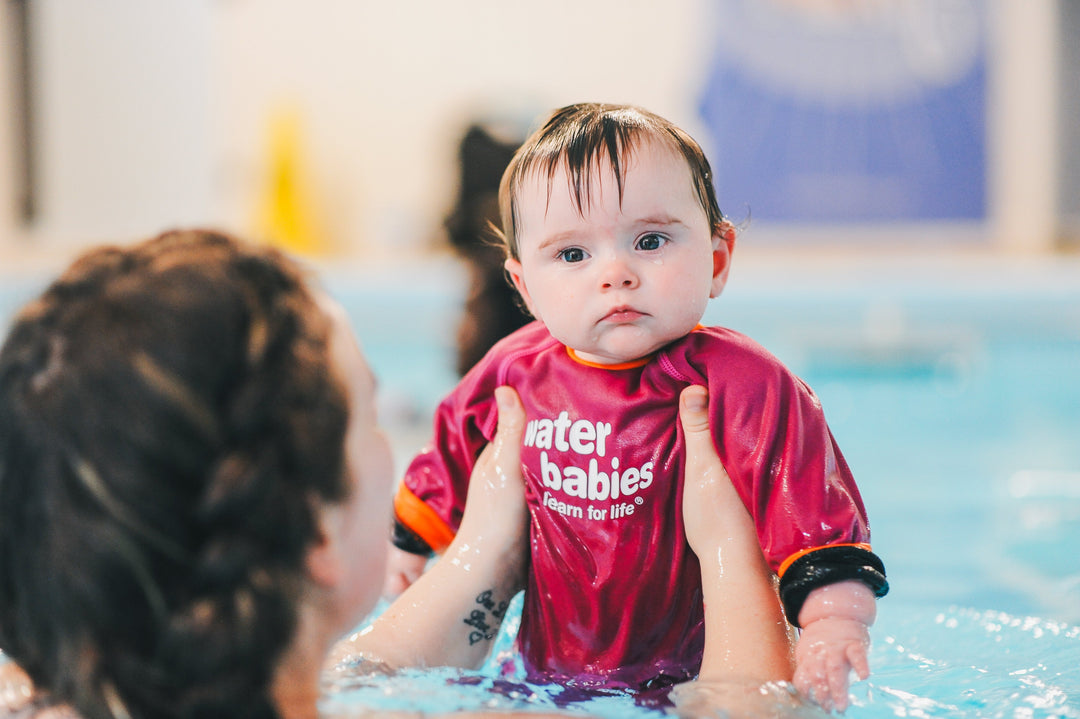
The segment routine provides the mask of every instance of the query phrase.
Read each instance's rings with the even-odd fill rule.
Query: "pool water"
[[[891,586],[872,631],[871,679],[854,684],[848,717],[1008,717],[1014,719],[1080,718],[1080,263],[1070,262],[1064,271],[1013,273],[1011,264],[978,281],[955,282],[950,274],[913,280],[901,269],[866,279],[837,274],[801,280],[740,268],[722,298],[712,303],[704,321],[744,331],[775,353],[818,392],[835,435],[860,485],[870,516],[875,551],[885,560]],[[326,271],[326,286],[345,303],[380,381],[380,412],[401,466],[426,438],[434,405],[453,384],[453,341],[463,289],[461,270],[449,260],[387,273]],[[480,671],[432,670],[379,678],[340,672],[328,681],[327,716],[356,715],[363,706],[438,711],[490,708],[551,709],[555,691],[524,683],[512,648],[517,615],[509,613],[494,656]],[[583,713],[605,717],[658,717],[664,714],[616,695],[578,705]],[[36,286],[26,281],[0,287],[0,325]]]
[[[871,679],[854,684],[848,717],[1080,717],[1080,274],[1073,269],[1066,277],[1033,273],[974,282],[912,282],[898,274],[873,283],[848,279],[812,290],[813,283],[734,281],[720,300],[712,302],[704,322],[732,327],[760,341],[814,387],[861,489],[870,515],[875,551],[885,560],[892,589],[872,630]],[[454,382],[451,357],[461,289],[453,273],[417,277],[406,294],[383,282],[330,281],[331,289],[346,303],[383,385],[383,418],[390,426],[401,463],[426,438],[432,407]],[[454,707],[552,707],[552,689],[524,684],[512,663],[490,662],[481,672],[440,671],[409,673],[386,682],[342,677],[333,706],[356,706],[377,697],[384,705],[442,710]],[[662,711],[639,708],[626,698],[614,697],[579,707],[593,716],[662,716]],[[502,653],[512,655],[512,628],[500,640]]]
[[[890,599],[872,630],[871,678],[853,685],[847,716],[856,719],[900,717],[1035,719],[1073,719],[1080,716],[1080,626],[994,611],[954,607],[929,612]],[[329,690],[324,708],[329,716],[347,716],[359,707],[378,706],[386,709],[438,711],[496,709],[581,711],[595,717],[656,719],[666,715],[664,710],[639,707],[630,698],[613,696],[561,707],[556,703],[557,688],[531,685],[523,680],[519,667],[510,659],[517,615],[511,614],[511,624],[499,637],[495,657],[477,671],[442,669],[403,672],[393,676],[351,674],[344,669],[326,683]],[[788,709],[768,716],[825,716],[821,711],[795,712]]]

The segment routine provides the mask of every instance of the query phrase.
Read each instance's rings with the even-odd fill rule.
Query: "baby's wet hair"
[[[660,141],[683,156],[687,162],[694,191],[715,234],[731,227],[720,210],[716,197],[711,166],[699,144],[686,132],[663,117],[636,106],[593,103],[580,103],[557,109],[520,147],[503,175],[499,193],[501,224],[500,236],[509,257],[520,259],[517,238],[519,224],[518,193],[525,178],[535,171],[550,184],[560,168],[565,167],[569,178],[571,198],[579,212],[585,212],[591,201],[589,194],[592,175],[606,165],[612,169],[621,200],[626,164],[644,141]]]

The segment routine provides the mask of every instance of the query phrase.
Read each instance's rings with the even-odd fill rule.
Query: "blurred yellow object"
[[[311,189],[302,159],[300,114],[295,108],[276,111],[270,118],[266,168],[267,175],[262,195],[259,199],[255,223],[255,234],[271,244],[287,252],[305,255],[325,254],[328,245],[317,227]]]

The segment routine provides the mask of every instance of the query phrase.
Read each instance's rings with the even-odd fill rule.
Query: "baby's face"
[[[681,154],[657,141],[643,142],[624,165],[622,202],[611,167],[604,163],[589,179],[589,201],[580,213],[572,200],[568,174],[561,166],[549,184],[545,173],[530,173],[522,183],[517,196],[519,215],[517,237],[520,260],[507,260],[507,269],[533,315],[545,323],[550,332],[585,360],[603,365],[638,360],[691,331],[699,323],[709,299],[723,290],[732,246],[713,232],[693,189],[689,167]]]

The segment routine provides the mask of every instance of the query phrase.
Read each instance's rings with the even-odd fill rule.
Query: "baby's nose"
[[[637,275],[627,263],[621,260],[613,260],[607,264],[601,278],[602,288],[606,290],[615,289],[629,289],[637,286],[639,280]]]

